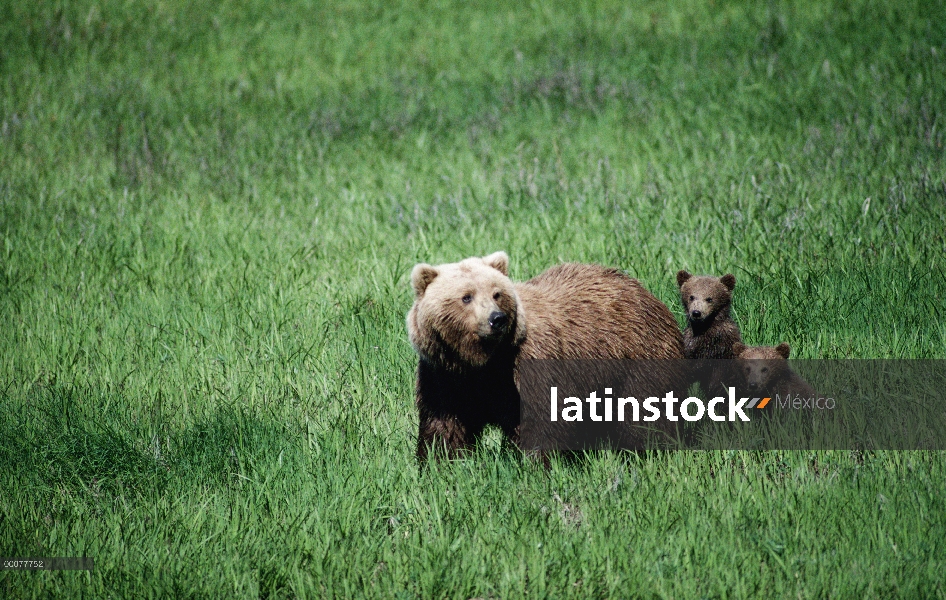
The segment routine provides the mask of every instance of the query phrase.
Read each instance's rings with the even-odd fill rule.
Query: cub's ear
[[[435,267],[425,263],[421,263],[414,266],[411,275],[411,281],[416,297],[422,296],[428,286],[436,277],[439,274]]]
[[[744,343],[739,342],[733,343],[732,351],[734,356],[738,358],[747,348]]]
[[[777,353],[785,359],[788,359],[790,354],[790,347],[788,343],[783,342],[778,345],[775,349]]]
[[[730,273],[723,276],[720,280],[729,290],[733,290],[736,284],[736,277]]]
[[[682,287],[685,282],[689,280],[692,276],[690,273],[684,270],[679,270],[676,276],[678,287]]]
[[[504,251],[498,251],[482,258],[483,262],[487,265],[499,271],[504,275],[508,275],[508,269],[509,257]]]

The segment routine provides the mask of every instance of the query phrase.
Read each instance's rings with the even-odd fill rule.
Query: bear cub
[[[719,278],[711,276],[695,276],[684,270],[680,270],[676,277],[688,324],[683,333],[685,357],[689,359],[731,359],[735,357],[733,350],[734,344],[742,342],[740,330],[730,315],[731,298],[736,282],[734,274],[727,274]]]
[[[508,255],[500,252],[437,266],[417,264],[410,275],[415,300],[406,318],[409,338],[419,357],[415,400],[419,415],[417,455],[422,462],[432,450],[453,457],[473,447],[487,425],[497,425],[512,444],[520,443],[520,405],[519,382],[520,362],[527,359],[683,359],[681,334],[669,309],[635,280],[614,269],[584,264],[565,264],[554,267],[528,281],[514,284],[508,276]]]
[[[802,378],[789,368],[788,361],[790,350],[790,345],[784,342],[776,346],[746,346],[741,343],[735,344],[733,350],[739,363],[738,372],[749,393],[760,393],[774,397],[775,394],[797,396],[805,398],[817,397],[816,391]]]

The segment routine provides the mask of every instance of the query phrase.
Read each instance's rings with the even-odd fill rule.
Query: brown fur
[[[487,424],[498,425],[513,444],[519,441],[519,364],[522,359],[663,359],[682,358],[682,339],[670,311],[638,282],[615,270],[595,265],[566,264],[554,267],[527,282],[514,284],[508,277],[508,257],[501,251],[488,256],[435,267],[423,263],[415,266],[411,275],[416,299],[407,317],[408,336],[419,355],[416,400],[419,413],[418,458],[425,459],[432,446],[452,457],[473,446]],[[506,316],[500,327],[489,324],[498,312]]]
[[[806,381],[789,368],[788,361],[790,350],[789,344],[783,342],[777,346],[761,346],[749,347],[737,342],[733,348],[739,361],[739,376],[749,393],[757,392],[772,395],[799,395],[805,398],[816,397],[817,393]]]
[[[740,331],[730,314],[731,298],[736,281],[734,275],[727,274],[720,278],[709,276],[694,276],[684,270],[677,272],[677,282],[680,289],[681,301],[686,312],[688,325],[683,334],[685,357],[689,359],[734,359],[733,345],[742,341]]]

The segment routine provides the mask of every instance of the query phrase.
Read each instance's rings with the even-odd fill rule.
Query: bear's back
[[[528,281],[516,284],[516,289],[525,312],[527,325],[526,339],[521,348],[521,358],[592,359],[661,359],[682,358],[682,339],[675,320],[667,307],[635,280],[615,269],[585,264],[564,264],[552,268]]]

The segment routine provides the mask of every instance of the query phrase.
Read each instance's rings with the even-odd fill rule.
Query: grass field
[[[511,3],[229,2],[78,1],[0,3],[0,556],[91,556],[92,572],[0,572],[0,597],[26,597],[491,597],[792,598],[946,597],[946,458],[941,452],[679,452],[642,456],[600,454],[545,470],[502,450],[494,432],[472,457],[418,472],[415,456],[414,355],[405,332],[410,267],[507,250],[514,279],[526,279],[561,261],[597,262],[626,269],[669,305],[682,322],[674,281],[676,270],[737,274],[734,314],[749,344],[790,343],[799,358],[946,358],[946,7],[941,2],[852,0],[796,2],[670,1]]]

